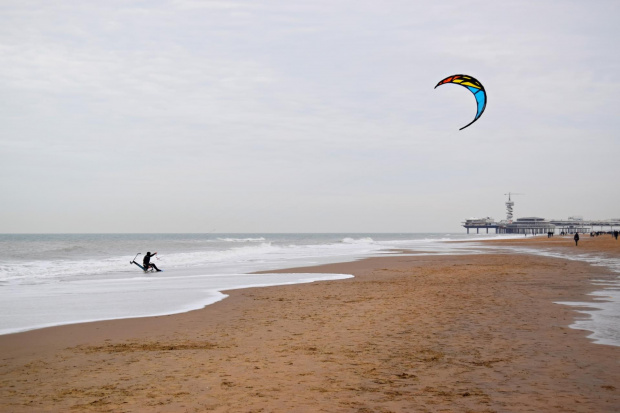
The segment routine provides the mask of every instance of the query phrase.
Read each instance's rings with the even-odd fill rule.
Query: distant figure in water
[[[158,272],[162,271],[161,270],[157,268],[158,267],[154,264],[150,263],[150,259],[158,253],[156,252],[152,254],[149,252],[147,252],[143,260],[143,265],[145,269],[145,271],[147,271],[151,268],[155,269]]]
[[[577,233],[575,233],[574,240],[577,247],[579,239],[579,234]]]

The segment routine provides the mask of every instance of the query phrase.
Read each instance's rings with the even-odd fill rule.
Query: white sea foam
[[[341,242],[347,244],[369,244],[374,243],[374,240],[370,237],[357,238],[357,239],[349,237],[344,237]]]
[[[0,304],[0,334],[7,334],[51,326],[103,320],[142,317],[179,313],[198,309],[227,297],[220,291],[243,288],[303,283],[326,280],[336,280],[353,277],[346,274],[233,274],[204,276],[200,275],[190,275],[166,277],[158,276],[133,278],[122,280],[117,279],[81,280],[51,284],[40,284],[32,286],[17,285],[5,286],[5,293]]]

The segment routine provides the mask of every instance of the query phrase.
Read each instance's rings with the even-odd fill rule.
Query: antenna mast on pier
[[[508,195],[509,199],[508,200],[505,204],[507,209],[506,211],[507,215],[506,216],[506,220],[510,223],[512,223],[513,217],[513,211],[514,201],[511,200],[511,195],[524,195],[520,193],[513,193],[510,192],[503,195]]]

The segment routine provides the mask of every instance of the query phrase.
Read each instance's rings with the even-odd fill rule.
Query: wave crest
[[[263,237],[258,237],[260,238],[218,238],[219,241],[230,242],[240,243],[251,242],[263,242],[267,240]]]
[[[350,244],[371,244],[375,242],[372,238],[368,237],[365,237],[357,239],[346,237],[341,240],[341,243]]]

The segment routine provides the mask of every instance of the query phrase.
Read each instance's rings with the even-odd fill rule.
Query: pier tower
[[[511,195],[521,195],[523,194],[509,192],[509,193],[503,195],[508,195],[509,198],[507,202],[505,203],[506,207],[506,220],[509,224],[513,222],[513,211],[514,201],[511,200]]]

